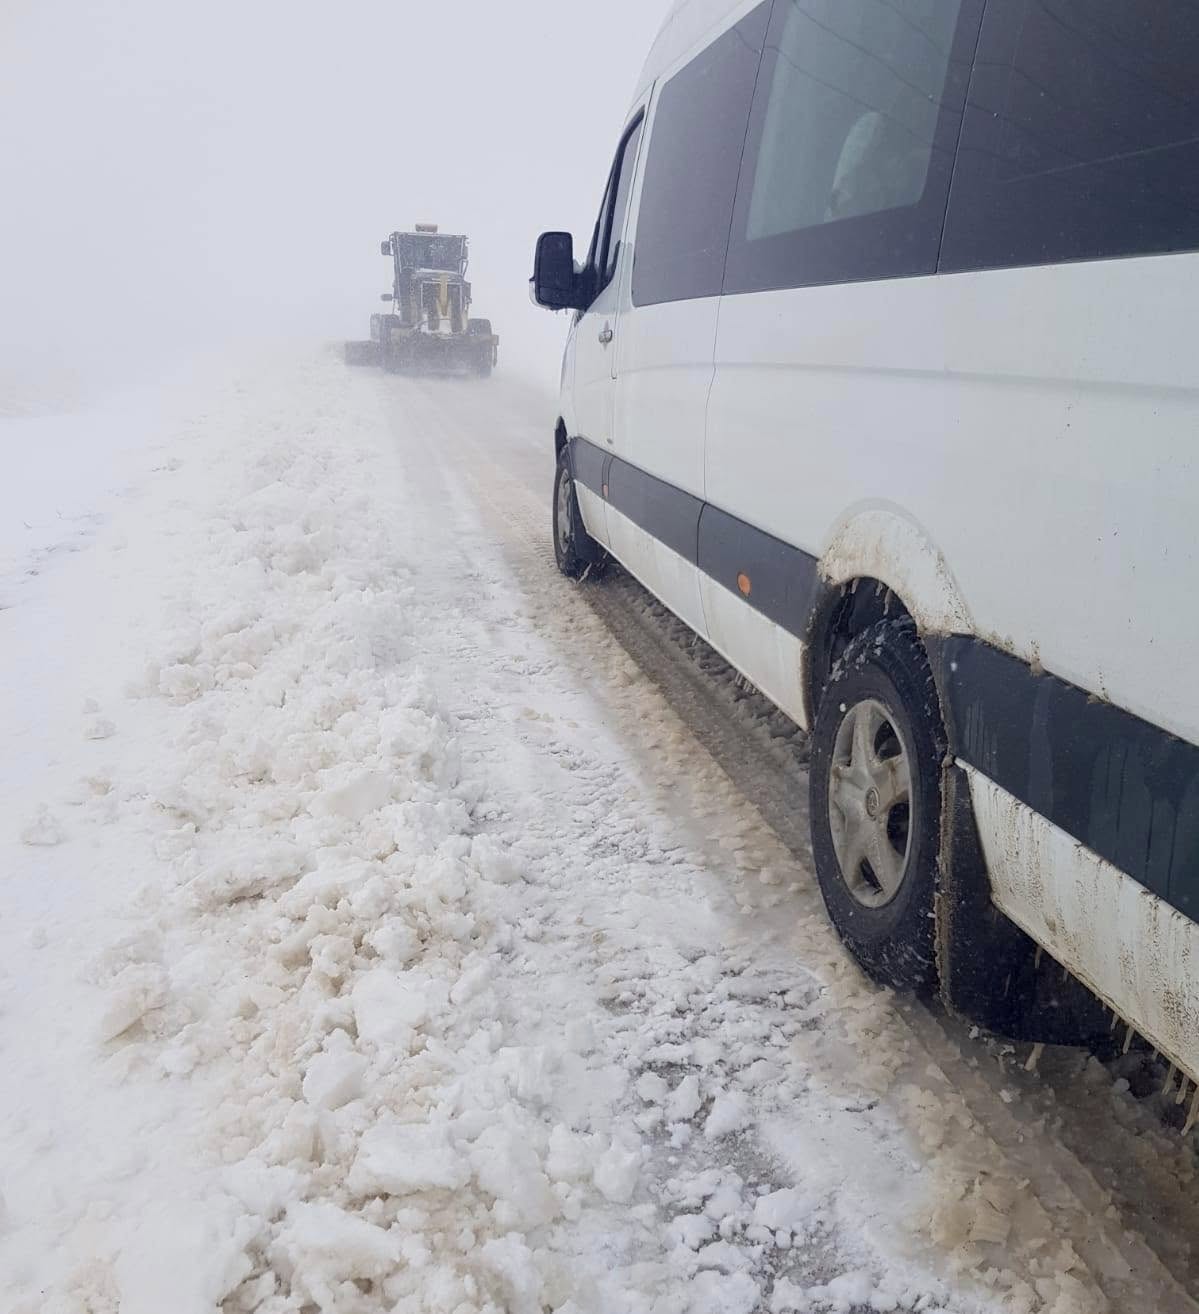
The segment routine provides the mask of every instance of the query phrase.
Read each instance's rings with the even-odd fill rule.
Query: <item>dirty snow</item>
[[[828,933],[805,876],[543,557],[530,584],[496,529],[497,508],[458,468],[438,408],[521,412],[512,396],[349,377],[331,353],[178,385],[119,480],[98,482],[86,549],[47,563],[44,540],[14,538],[1,575],[0,658],[8,726],[1,841],[6,895],[0,929],[0,1149],[5,1163],[0,1258],[4,1310],[141,1314],[372,1314],[751,1314],[755,1311],[1102,1311],[1133,1278],[1101,1267],[1102,1228],[1050,1190],[1027,1190],[1025,1151],[979,1127],[979,1095],[953,1083],[889,997],[866,986]],[[541,430],[528,422],[528,461],[545,462]],[[526,518],[531,543],[545,530],[541,511]],[[499,503],[507,474],[486,479]]]

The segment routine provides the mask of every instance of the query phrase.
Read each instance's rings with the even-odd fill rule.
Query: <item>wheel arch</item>
[[[881,619],[911,616],[923,643],[931,636],[974,633],[973,621],[943,554],[918,523],[894,506],[871,504],[846,515],[831,534],[819,561],[805,644],[806,666],[804,688],[810,725],[814,719],[821,695],[838,656],[856,636]]]

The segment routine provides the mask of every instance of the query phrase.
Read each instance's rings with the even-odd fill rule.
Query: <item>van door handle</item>
[[[606,347],[614,340],[614,334],[610,325],[606,324],[599,335],[599,342]]]

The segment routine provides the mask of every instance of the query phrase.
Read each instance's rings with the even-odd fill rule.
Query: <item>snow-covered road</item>
[[[93,507],[85,551],[22,559],[18,541],[0,576],[0,663],[5,721],[0,938],[0,1309],[19,1314],[308,1314],[728,1314],[895,1310],[1069,1314],[1195,1310],[1195,1169],[1192,1151],[1094,1062],[1062,1052],[1025,1073],[1027,1054],[984,1043],[864,983],[829,931],[803,859],[802,747],[624,578],[578,589],[555,574],[547,531],[551,401],[519,384],[406,380],[348,372],[328,353],[247,363],[240,374],[179,387]]]

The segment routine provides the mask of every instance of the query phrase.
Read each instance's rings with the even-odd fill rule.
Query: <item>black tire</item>
[[[491,322],[487,319],[478,318],[480,319],[469,319],[467,330],[469,336],[484,336],[489,337],[493,336]]]
[[[475,371],[476,375],[485,379],[492,376],[494,361],[493,354],[490,349],[476,358]]]
[[[946,738],[931,668],[911,619],[884,620],[867,629],[850,644],[831,674],[817,713],[811,740],[810,815],[816,873],[829,915],[838,933],[868,975],[881,984],[904,990],[930,991],[936,988],[935,914],[943,800],[942,771],[946,753]],[[830,807],[830,795],[835,793],[845,806]],[[907,785],[906,812],[902,784],[905,760]],[[852,867],[847,875],[838,850]],[[880,880],[873,865],[887,876]]]
[[[582,520],[570,465],[568,449],[564,447],[559,454],[556,468],[553,501],[553,532],[556,562],[560,571],[569,578],[578,579],[589,571],[596,574],[605,562],[604,550],[587,532]]]

